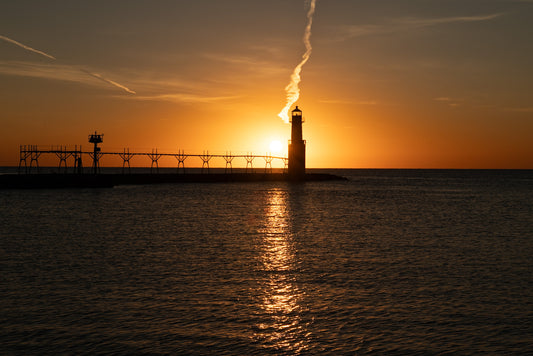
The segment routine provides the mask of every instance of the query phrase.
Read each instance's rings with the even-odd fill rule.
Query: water
[[[150,186],[127,186],[109,189],[49,190],[0,190],[0,354],[5,355],[48,354],[237,355],[350,354],[532,354],[533,342],[533,171],[344,170],[334,172],[349,177],[350,181],[306,183],[193,184]]]

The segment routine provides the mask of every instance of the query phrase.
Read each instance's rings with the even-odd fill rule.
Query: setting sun
[[[282,143],[278,140],[274,140],[270,143],[269,147],[271,152],[273,153],[277,153],[281,152],[283,147]]]

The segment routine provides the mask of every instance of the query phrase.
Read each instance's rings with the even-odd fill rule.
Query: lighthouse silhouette
[[[302,136],[302,127],[303,121],[302,111],[296,106],[292,113],[290,121],[292,125],[291,130],[291,139],[288,145],[288,172],[291,180],[304,180],[305,176],[305,149],[306,143]]]

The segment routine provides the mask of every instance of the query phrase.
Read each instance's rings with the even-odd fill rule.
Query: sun
[[[283,148],[282,143],[278,140],[272,140],[269,146],[271,152],[276,153],[277,153],[281,152],[282,148]]]

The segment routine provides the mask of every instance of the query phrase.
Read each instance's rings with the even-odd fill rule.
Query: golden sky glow
[[[17,165],[19,144],[60,145],[81,144],[88,148],[87,135],[97,130],[104,133],[103,150],[149,151],[154,148],[164,151],[256,153],[272,152],[271,141],[281,141],[285,147],[291,129],[277,115],[286,103],[285,87],[306,49],[302,40],[309,12],[304,1],[241,1],[233,0],[165,1],[4,1],[0,6],[0,121],[1,125],[0,165]],[[370,1],[317,0],[311,39],[313,51],[301,73],[299,105],[306,120],[304,127],[309,167],[374,168],[533,168],[533,43],[529,37],[533,15],[533,0]]]

